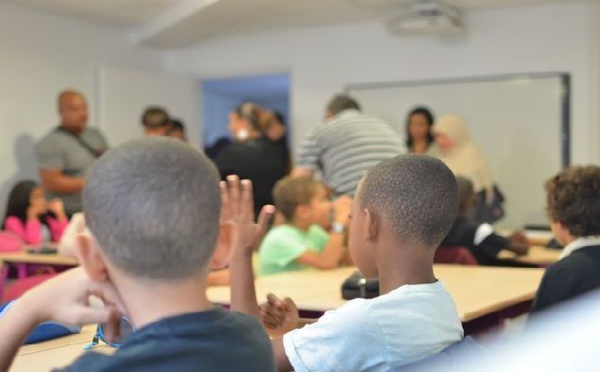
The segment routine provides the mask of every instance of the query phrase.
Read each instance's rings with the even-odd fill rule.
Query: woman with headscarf
[[[447,114],[439,118],[432,127],[432,131],[435,139],[435,144],[430,147],[428,154],[438,158],[444,162],[457,176],[461,176],[470,180],[473,184],[475,192],[483,196],[482,198],[486,205],[491,205],[494,195],[494,189],[488,162],[481,151],[472,140],[468,130],[467,125],[463,118],[454,114]]]

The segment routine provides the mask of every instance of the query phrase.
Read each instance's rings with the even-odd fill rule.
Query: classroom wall
[[[590,47],[592,54],[591,67],[591,91],[590,100],[591,104],[590,108],[591,112],[591,122],[597,124],[592,126],[592,133],[590,143],[592,150],[593,159],[598,163],[600,159],[600,74],[600,1],[597,1],[592,4],[592,11],[590,12],[592,41],[590,39]]]
[[[334,92],[339,91],[348,83],[365,82],[415,80],[543,71],[565,71],[572,74],[573,89],[572,122],[572,161],[577,162],[599,162],[599,121],[597,99],[600,82],[592,76],[600,74],[600,68],[593,50],[600,42],[597,25],[599,21],[597,6],[589,2],[566,2],[537,6],[494,9],[472,13],[469,18],[469,31],[466,37],[449,40],[427,37],[400,38],[389,36],[380,22],[330,27],[314,28],[215,40],[194,48],[180,50],[169,54],[167,67],[173,71],[191,72],[202,78],[209,78],[286,71],[290,71],[292,79],[291,92],[293,143],[295,149],[309,130],[321,122],[326,102]],[[540,135],[544,136],[544,128],[540,128]]]
[[[200,100],[198,89],[199,82],[195,78],[186,75],[168,74],[155,70],[136,68],[108,66],[102,66],[99,80],[99,89],[100,115],[96,118],[111,146],[116,146],[144,135],[144,129],[141,123],[141,115],[148,106],[158,106],[166,108],[170,116],[182,120],[185,126],[188,140],[191,144],[198,146],[202,143],[202,134],[199,130],[198,120],[200,109],[199,104]]]
[[[0,169],[0,213],[4,213],[4,205],[8,190],[16,180],[27,178],[37,178],[37,165],[33,153],[34,143],[58,123],[56,108],[56,93],[67,87],[79,89],[87,96],[90,109],[90,124],[95,125],[97,114],[97,72],[100,65],[121,65],[137,68],[159,69],[163,67],[165,53],[136,49],[129,45],[125,32],[80,21],[40,13],[0,2],[0,125],[2,135],[0,139],[0,158],[2,162]]]

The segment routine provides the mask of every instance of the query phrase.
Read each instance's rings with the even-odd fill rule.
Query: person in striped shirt
[[[354,195],[358,183],[368,170],[383,160],[387,159],[406,153],[405,142],[400,134],[385,121],[362,113],[360,106],[351,96],[340,94],[334,97],[327,106],[326,122],[312,130],[302,143],[297,164],[292,173],[296,177],[312,177],[318,169],[322,174],[323,180],[333,191],[335,196],[346,195]]]

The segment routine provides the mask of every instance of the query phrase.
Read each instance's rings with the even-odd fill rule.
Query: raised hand
[[[262,209],[257,222],[255,221],[252,185],[251,181],[247,180],[240,181],[238,176],[229,176],[226,181],[220,183],[222,203],[221,220],[221,228],[219,238],[219,244],[228,244],[232,246],[234,254],[245,253],[251,253],[258,249],[266,232],[270,220],[275,212],[275,207],[268,205]]]
[[[269,220],[273,215],[276,209],[272,206],[264,206],[256,223],[254,217],[254,208],[251,182],[247,180],[240,181],[237,176],[229,176],[226,182],[221,182],[222,211],[221,216],[221,232],[224,236],[219,238],[220,244],[229,244],[229,248],[234,251],[230,264],[231,278],[231,309],[252,315],[258,319],[260,315],[258,304],[256,300],[252,262],[252,255],[258,248],[266,232]]]

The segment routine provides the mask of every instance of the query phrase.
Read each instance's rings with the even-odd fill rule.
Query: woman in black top
[[[260,118],[263,112],[261,107],[253,103],[244,103],[233,110],[230,114],[230,121],[229,128],[235,140],[222,150],[213,158],[223,180],[229,175],[237,175],[242,179],[248,179],[252,181],[253,185],[254,200],[256,215],[264,205],[273,203],[271,192],[276,182],[285,176],[286,165],[281,147],[268,139],[260,125]]]

